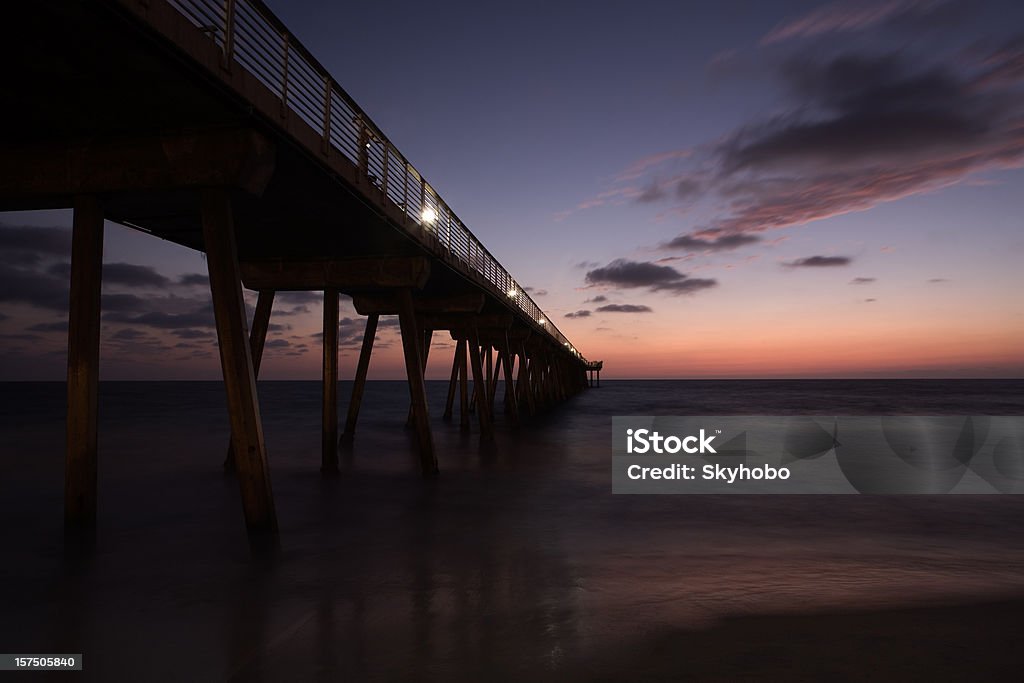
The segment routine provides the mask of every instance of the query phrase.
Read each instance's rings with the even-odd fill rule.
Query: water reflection
[[[1022,612],[1016,602],[975,610],[893,616],[885,611],[931,603],[979,602],[1024,592],[1024,504],[1019,497],[763,497],[611,496],[608,464],[610,415],[684,412],[698,404],[719,415],[737,398],[734,389],[684,392],[658,384],[630,392],[604,382],[600,391],[585,392],[565,411],[537,420],[528,429],[500,431],[493,453],[481,452],[477,435],[436,421],[442,476],[424,483],[404,428],[404,385],[370,387],[348,470],[328,481],[320,478],[317,385],[273,386],[263,394],[266,430],[281,526],[281,548],[275,557],[254,561],[244,535],[237,483],[220,473],[225,433],[220,386],[161,386],[160,411],[147,401],[147,387],[125,386],[103,404],[100,529],[96,550],[84,563],[65,557],[61,531],[61,416],[27,409],[16,428],[0,426],[0,436],[10,448],[0,460],[0,529],[6,545],[0,568],[0,651],[83,652],[86,664],[82,680],[630,680],[637,671],[671,680],[693,673],[721,680],[756,671],[767,650],[816,660],[827,673],[858,643],[905,642],[904,655],[940,641],[979,655],[1005,645]],[[810,398],[805,386],[787,393],[775,387],[759,399],[792,411]],[[837,388],[830,410],[876,402],[885,391],[852,392]],[[926,391],[922,404],[962,413],[962,405],[939,391]],[[971,396],[993,395],[995,409],[1021,399],[980,387]],[[33,406],[32,390],[23,387],[4,409]],[[444,405],[443,385],[431,405]]]

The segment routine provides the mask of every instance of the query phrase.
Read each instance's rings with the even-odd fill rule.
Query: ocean
[[[1024,496],[612,496],[610,478],[612,415],[1023,415],[1024,380],[731,381],[607,381],[515,429],[499,407],[493,446],[441,419],[447,383],[427,383],[440,475],[431,481],[421,478],[412,433],[404,427],[409,395],[404,382],[369,382],[354,444],[341,452],[341,475],[326,479],[320,475],[320,388],[317,382],[260,382],[261,408],[280,529],[280,552],[273,558],[253,558],[247,545],[237,481],[221,469],[229,436],[224,391],[218,382],[101,382],[98,541],[91,557],[66,554],[62,534],[64,388],[62,383],[0,383],[0,539],[0,652],[83,653],[85,680],[617,680],[742,677],[766,670],[792,673],[785,648],[806,648],[822,674],[845,661],[851,643],[896,642],[877,635],[902,624],[944,624],[960,648],[989,647],[1015,652],[1024,586]],[[341,424],[351,384],[340,383]],[[829,628],[843,638],[813,646]]]

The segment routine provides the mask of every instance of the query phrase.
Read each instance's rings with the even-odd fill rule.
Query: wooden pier
[[[601,365],[584,357],[327,72],[262,3],[256,0],[56,0],[0,10],[0,17],[19,28],[4,43],[6,63],[16,65],[1,96],[9,121],[0,137],[0,211],[74,207],[69,328],[65,516],[68,532],[92,533],[96,521],[97,391],[104,219],[113,221],[206,253],[231,430],[226,466],[236,470],[248,529],[255,537],[275,534],[277,524],[256,386],[275,294],[284,291],[323,291],[323,418],[321,471],[337,471],[339,441],[354,439],[379,316],[398,315],[410,398],[409,420],[416,433],[422,472],[429,477],[438,471],[423,375],[433,334],[448,333],[456,343],[444,414],[450,420],[458,409],[461,429],[471,429],[474,414],[481,439],[492,440],[499,382],[503,383],[500,407],[516,424],[598,382]],[[367,323],[343,430],[338,422],[338,298],[347,294]],[[242,287],[259,292],[253,321],[247,320]]]

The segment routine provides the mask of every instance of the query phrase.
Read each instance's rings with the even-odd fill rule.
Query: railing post
[[[325,155],[329,154],[331,146],[330,140],[331,130],[331,114],[332,92],[331,81],[330,77],[325,75],[324,78],[324,109],[322,139],[322,150]]]
[[[283,44],[282,48],[283,52],[283,68],[281,90],[281,118],[286,117],[288,112],[288,89],[289,67],[289,55],[290,51],[289,46],[290,41],[288,33],[283,33],[282,38]]]
[[[224,39],[222,49],[222,67],[226,70],[230,70],[233,59],[234,26],[235,22],[235,0],[225,0],[224,11]]]
[[[407,161],[405,164],[405,174],[403,178],[403,201],[405,219],[407,223],[409,216],[409,165]]]
[[[385,140],[383,142],[383,173],[382,186],[383,197],[386,201],[388,197],[388,185],[390,150],[390,143]]]
[[[425,188],[426,186],[425,179],[421,174],[420,179],[420,223],[422,228],[426,229],[424,225],[423,214],[425,210],[425,202],[426,192]]]

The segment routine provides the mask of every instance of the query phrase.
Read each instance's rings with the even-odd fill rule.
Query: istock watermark
[[[612,453],[612,493],[697,494],[741,493],[746,494],[920,494],[959,493],[969,494],[1024,493],[1024,416],[633,416],[613,418]]]
[[[634,430],[627,427],[627,454],[644,454],[651,452],[658,454],[675,454],[681,451],[689,454],[702,453],[717,453],[710,443],[716,436],[706,436],[704,428],[700,430],[699,435],[692,435],[681,438],[673,435],[664,437],[656,431],[652,432],[647,429],[640,429]]]

